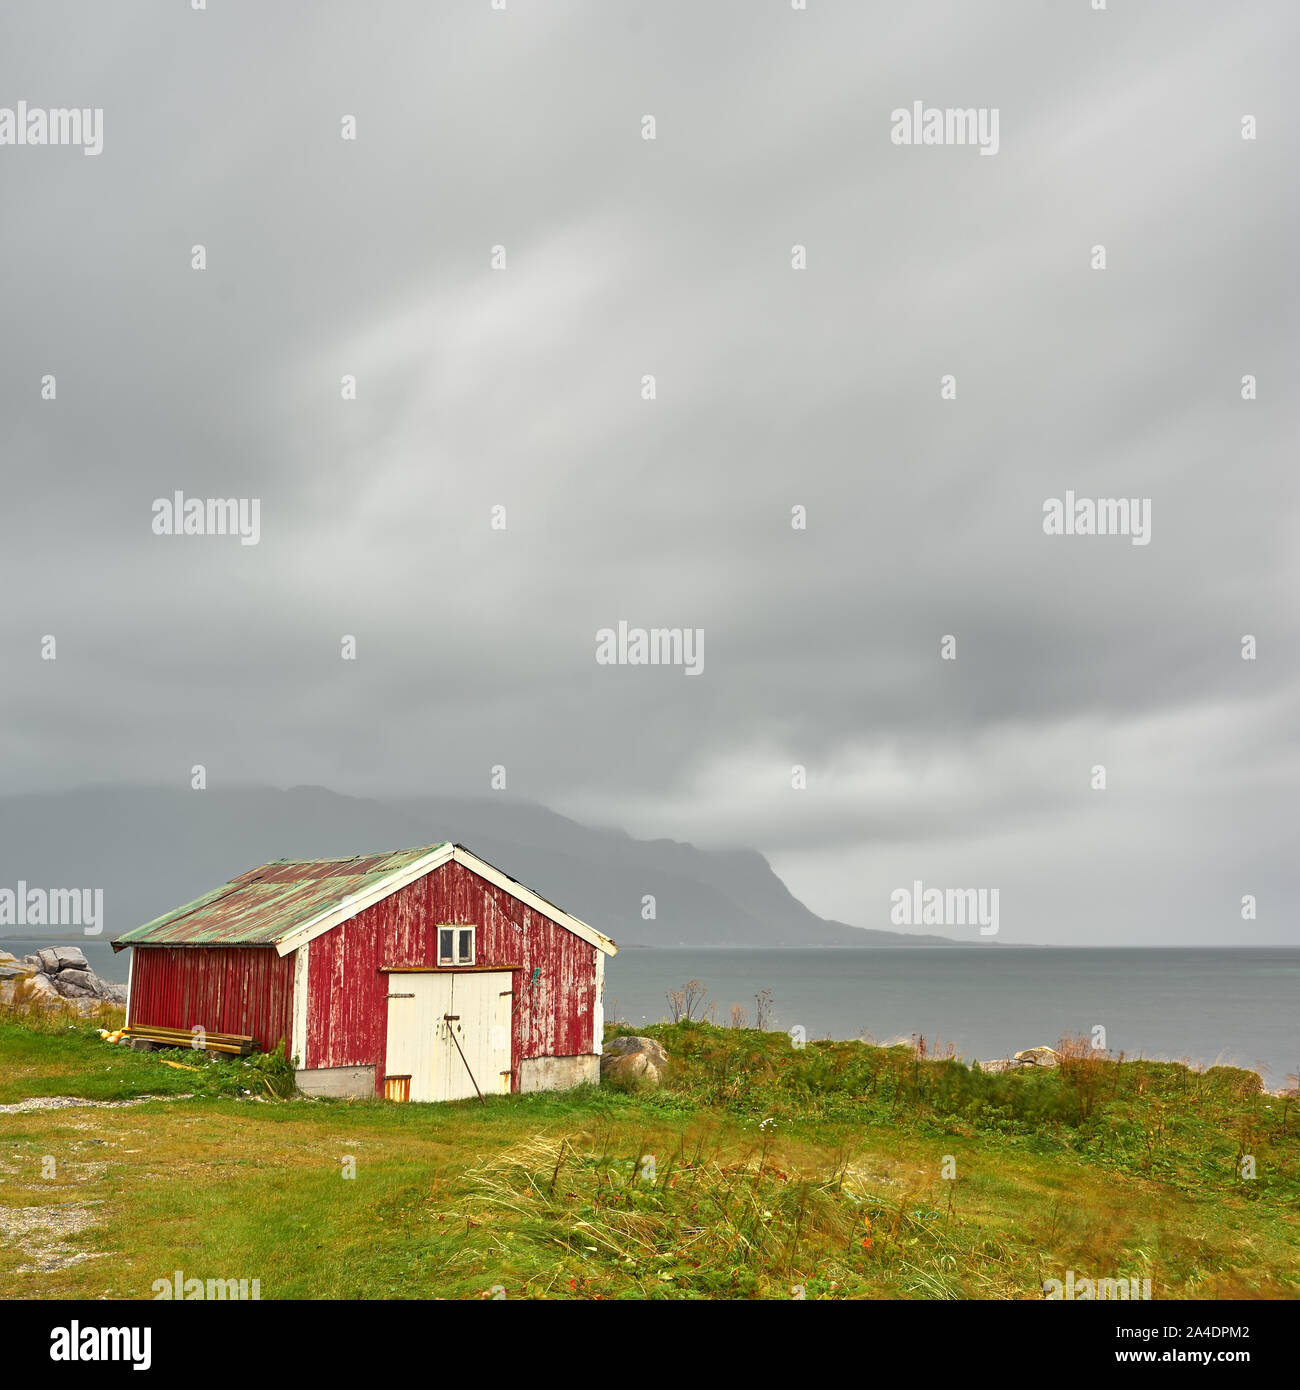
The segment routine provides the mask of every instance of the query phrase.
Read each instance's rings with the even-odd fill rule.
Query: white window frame
[[[437,934],[437,966],[451,968],[473,966],[477,963],[477,952],[476,927],[471,924],[439,924],[436,928]],[[451,959],[444,958],[442,947],[442,932],[453,932]],[[459,958],[460,933],[469,932],[469,956],[467,960]]]

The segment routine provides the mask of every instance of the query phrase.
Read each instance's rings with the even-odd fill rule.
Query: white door
[[[441,1098],[435,1092],[436,1079],[440,1070],[438,1055],[443,1044],[439,1037],[443,1015],[451,1012],[452,975],[389,973],[386,1060],[386,1077],[410,1077],[406,1095],[411,1101],[430,1101]]]
[[[485,1094],[509,1092],[511,972],[431,973],[393,973],[389,973],[386,1064],[386,1077],[409,1076],[410,1101],[442,1101],[476,1096],[475,1084]]]
[[[510,1091],[510,1024],[512,999],[510,972],[476,972],[456,975],[452,995],[453,1007],[447,1011],[454,1016],[454,1021],[447,1024],[454,1061],[451,1068],[453,1078],[459,1077],[464,1088],[447,1097],[475,1094],[468,1076],[470,1071],[483,1094],[502,1094]],[[463,1059],[456,1053],[456,1042],[464,1053]]]

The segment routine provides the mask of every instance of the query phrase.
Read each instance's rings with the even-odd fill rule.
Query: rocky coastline
[[[75,946],[53,946],[19,958],[0,949],[0,1004],[12,1003],[17,994],[31,1004],[70,1007],[82,1013],[91,1014],[102,1004],[125,1006],[128,988],[123,984],[104,980],[91,969],[83,952]]]

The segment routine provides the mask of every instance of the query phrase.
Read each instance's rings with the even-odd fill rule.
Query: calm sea
[[[1261,1071],[1272,1089],[1300,1069],[1300,949],[1061,949],[991,947],[790,950],[626,949],[606,964],[606,1017],[639,1025],[666,1017],[666,992],[695,977],[705,986],[719,1022],[726,1021],[733,1003],[745,1008],[752,1027],[756,992],[772,990],[774,1027],[804,1026],[809,1038],[867,1036],[878,1042],[924,1034],[928,1045],[950,1042],[964,1058],[999,1058],[1042,1043],[1053,1045],[1064,1033],[1090,1034],[1095,1024],[1105,1027],[1107,1048],[1130,1056],[1240,1065]]]
[[[994,1058],[1102,1025],[1110,1051],[1155,1058],[1229,1063],[1260,1070],[1272,1088],[1300,1069],[1300,949],[1063,949],[987,946],[866,950],[625,949],[607,964],[606,1017],[637,1025],[667,1016],[666,993],[693,978],[701,981],[721,1023],[737,1003],[754,1023],[754,994],[765,988],[773,992],[772,1027],[803,1026],[811,1038],[868,1036],[877,1042],[923,1034],[930,1045],[952,1043],[963,1057]],[[19,956],[48,944],[79,944],[95,972],[110,980],[126,981],[128,953],[114,955],[106,940],[0,940],[0,948]]]

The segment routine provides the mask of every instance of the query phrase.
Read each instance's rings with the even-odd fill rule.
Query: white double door
[[[513,1000],[511,972],[477,971],[464,973],[388,973],[386,1076],[410,1075],[409,1097],[410,1101],[443,1101],[475,1096],[475,1083],[483,1095],[509,1093],[511,1069],[510,1035]]]

